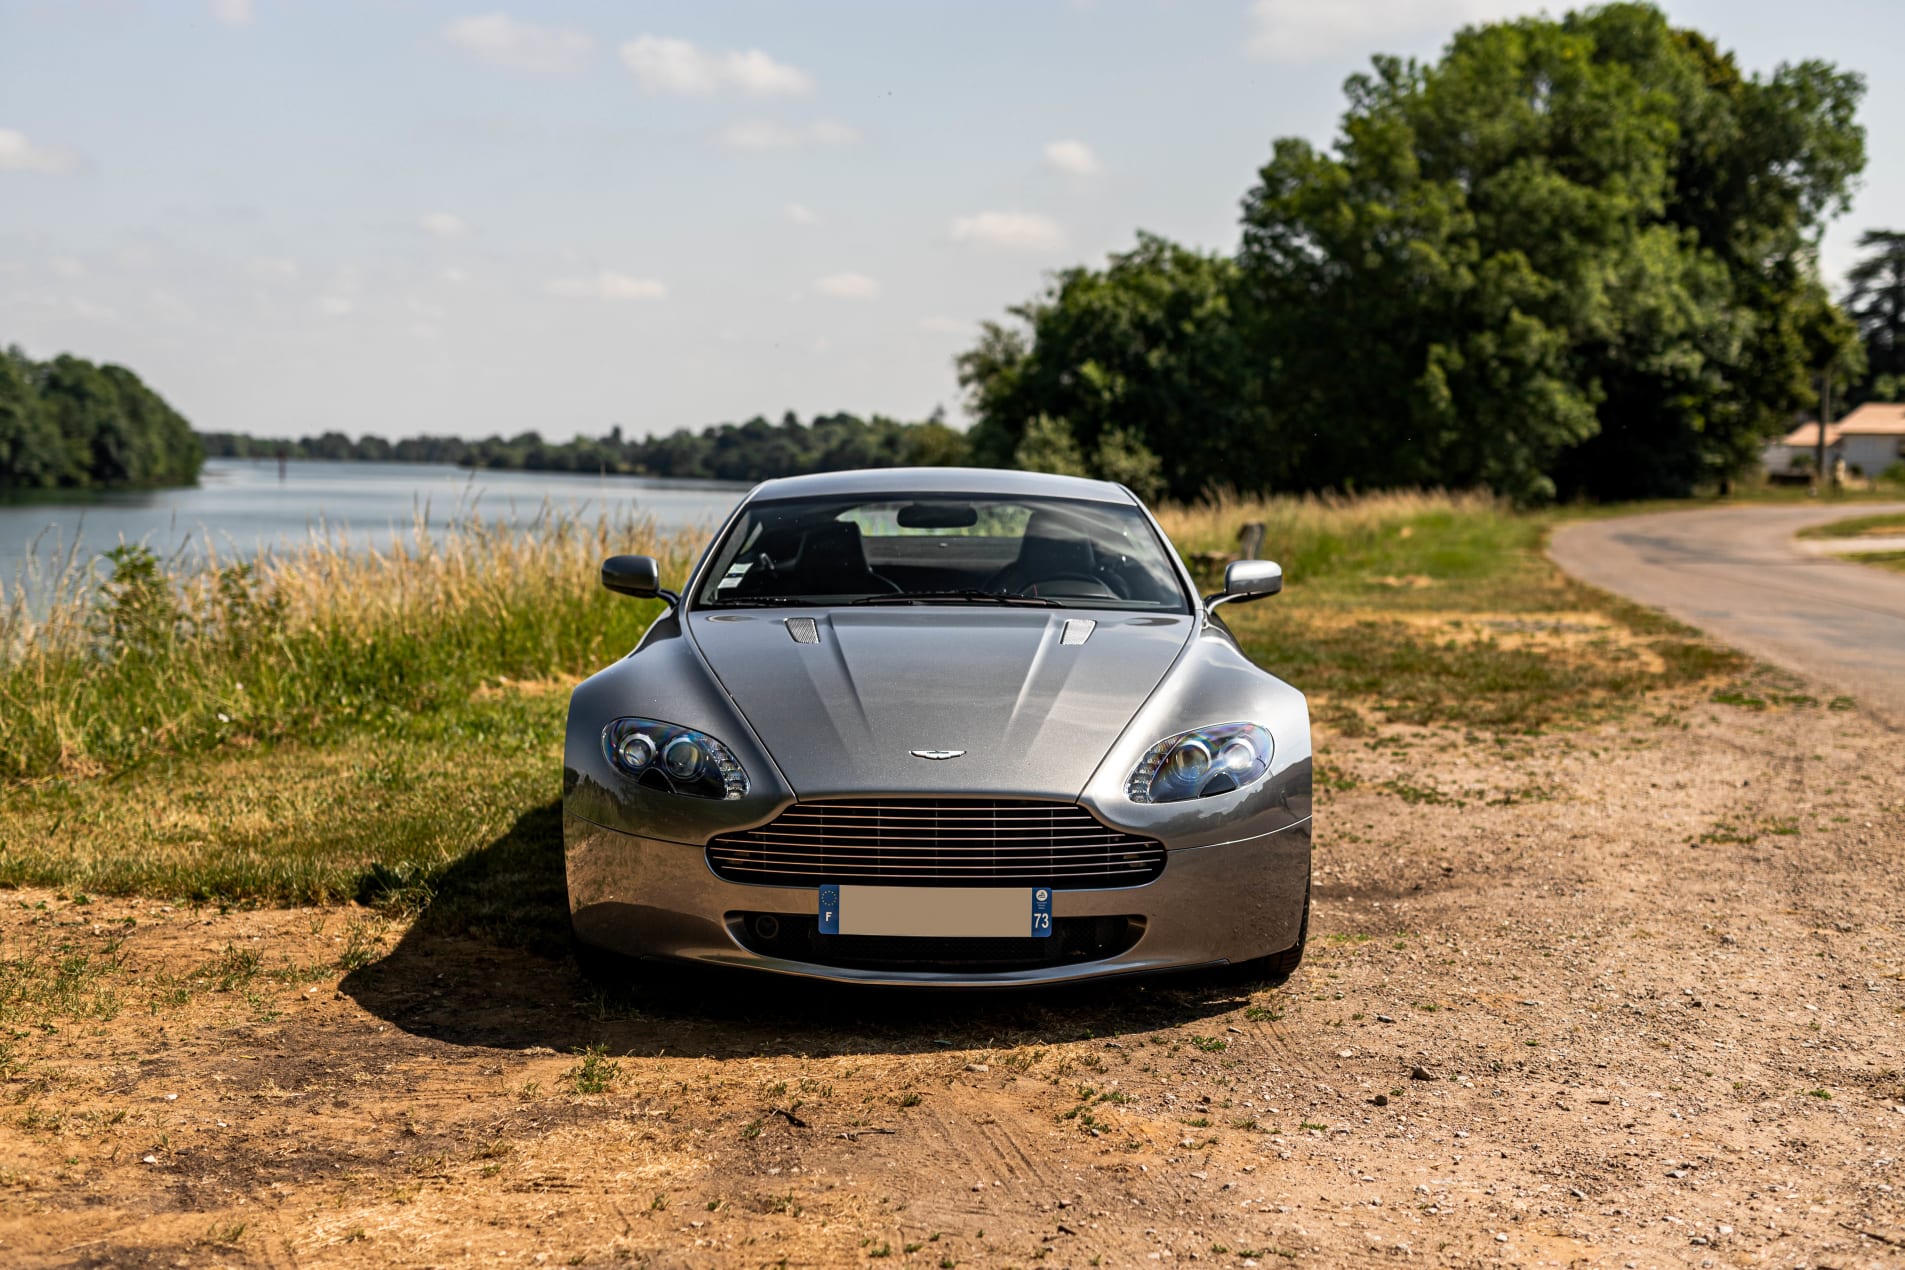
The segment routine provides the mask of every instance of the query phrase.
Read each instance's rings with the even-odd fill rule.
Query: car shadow
[[[368,877],[360,899],[387,907],[422,907],[392,949],[345,976],[339,989],[372,1015],[410,1034],[461,1046],[568,1051],[603,1045],[614,1054],[731,1057],[795,1054],[922,1053],[942,1049],[998,1048],[1146,1032],[1189,1024],[1236,1008],[1249,990],[1210,973],[1154,976],[1059,987],[986,992],[857,987],[735,971],[636,964],[627,984],[604,988],[580,974],[569,935],[559,802],[529,810],[495,840],[428,878],[383,871]]]

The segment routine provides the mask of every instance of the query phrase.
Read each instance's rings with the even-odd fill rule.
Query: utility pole
[[[1820,407],[1815,450],[1815,489],[1823,490],[1827,487],[1828,475],[1825,468],[1826,434],[1830,412],[1830,379],[1831,367],[1829,362],[1826,370],[1821,374]]]

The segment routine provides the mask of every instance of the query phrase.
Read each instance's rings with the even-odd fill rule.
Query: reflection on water
[[[523,472],[478,471],[438,465],[290,461],[281,468],[275,460],[209,460],[195,488],[41,496],[0,504],[0,585],[18,580],[31,562],[39,574],[58,569],[71,556],[82,561],[121,542],[143,543],[164,557],[197,558],[210,546],[221,559],[251,558],[264,550],[297,546],[322,535],[358,547],[378,547],[409,536],[420,520],[437,529],[474,513],[486,521],[525,525],[546,509],[585,516],[652,516],[661,528],[704,525],[711,531],[739,499],[741,488],[719,483]]]

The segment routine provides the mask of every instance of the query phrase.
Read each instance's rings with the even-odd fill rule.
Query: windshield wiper
[[[974,589],[959,589],[938,591],[920,591],[868,596],[852,601],[854,605],[905,604],[956,601],[1040,607],[1063,607],[1055,601],[1048,598]]]
[[[695,608],[748,608],[782,606],[803,607],[826,607],[823,603],[806,597],[770,595],[766,596],[722,598],[697,604]]]

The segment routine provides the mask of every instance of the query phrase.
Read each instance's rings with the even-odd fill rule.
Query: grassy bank
[[[521,533],[470,519],[434,535],[419,525],[412,542],[366,553],[326,543],[248,564],[169,567],[141,547],[120,547],[93,569],[72,569],[47,584],[47,595],[0,594],[0,779],[96,775],[137,765],[158,755],[235,749],[288,740],[319,742],[460,702],[488,683],[567,676],[628,649],[660,606],[619,600],[594,584],[599,559],[618,552],[654,553],[674,572],[684,572],[696,543],[688,535],[662,535],[647,521],[581,520],[549,514]]]
[[[171,570],[134,552],[102,586],[70,581],[49,615],[34,622],[17,595],[0,615],[0,765],[0,882],[245,903],[365,899],[400,908],[462,906],[472,924],[508,927],[511,896],[551,885],[562,718],[569,684],[629,649],[658,608],[605,593],[594,581],[599,558],[620,551],[654,552],[679,580],[700,542],[640,525],[549,520],[523,533],[468,524],[410,547],[366,555],[319,548],[246,567]],[[1231,550],[1243,522],[1266,523],[1265,553],[1285,563],[1290,587],[1280,599],[1225,610],[1253,657],[1310,692],[1325,730],[1355,735],[1393,722],[1510,733],[1578,725],[1635,707],[1651,692],[1737,672],[1743,663],[1672,625],[1569,582],[1540,552],[1549,522],[1473,495],[1407,494],[1348,500],[1237,500],[1163,509],[1161,519],[1184,553]]]
[[[1836,540],[1905,535],[1905,512],[1855,517],[1803,529],[1798,536],[1803,538]]]

